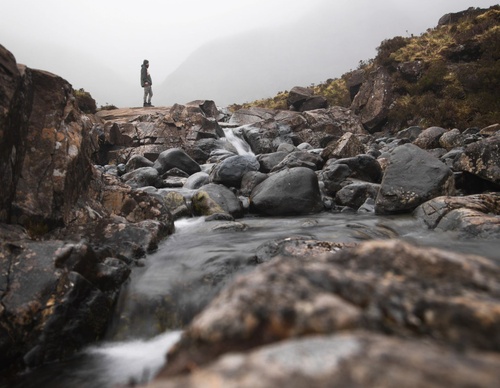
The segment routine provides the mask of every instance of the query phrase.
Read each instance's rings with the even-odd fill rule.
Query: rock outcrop
[[[131,188],[100,172],[90,159],[99,152],[102,136],[100,118],[80,112],[70,84],[56,75],[17,64],[12,54],[0,45],[0,90],[0,172],[4,188],[0,194],[0,309],[0,348],[2,368],[33,366],[71,356],[82,347],[102,336],[106,330],[119,291],[137,260],[155,249],[159,241],[173,231],[173,220],[168,209],[155,198],[145,193],[132,193]]]

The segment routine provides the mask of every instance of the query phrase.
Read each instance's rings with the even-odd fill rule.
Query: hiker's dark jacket
[[[148,73],[148,71],[147,67],[143,64],[141,68],[141,87],[144,87],[146,82],[150,83],[149,84],[148,86],[150,86],[152,85],[152,81],[151,77]]]

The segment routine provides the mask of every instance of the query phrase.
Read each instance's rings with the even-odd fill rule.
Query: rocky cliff
[[[372,133],[380,131],[396,132],[412,125],[428,126],[435,125],[450,129],[455,128],[483,127],[495,122],[499,122],[500,74],[498,63],[500,56],[500,34],[498,27],[500,20],[500,7],[494,6],[487,9],[472,8],[462,12],[444,15],[435,28],[430,28],[420,36],[396,37],[384,40],[377,49],[378,55],[373,59],[361,61],[358,69],[347,73],[337,79],[330,79],[309,89],[316,95],[326,98],[330,105],[349,107],[360,117],[365,128]],[[242,107],[256,106],[286,109],[290,106],[289,92],[283,92],[273,98],[256,101]]]

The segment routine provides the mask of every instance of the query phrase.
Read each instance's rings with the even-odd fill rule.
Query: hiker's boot
[[[148,107],[149,106],[148,103],[144,102],[143,105],[143,107]]]
[[[151,103],[150,101],[148,104],[149,107],[154,107]]]

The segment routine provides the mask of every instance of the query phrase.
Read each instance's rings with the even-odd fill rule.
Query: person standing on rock
[[[144,107],[150,107],[154,106],[151,103],[151,99],[153,95],[152,88],[152,80],[148,69],[149,67],[149,61],[145,59],[143,62],[141,69],[141,85],[144,89],[144,93],[143,104]]]

